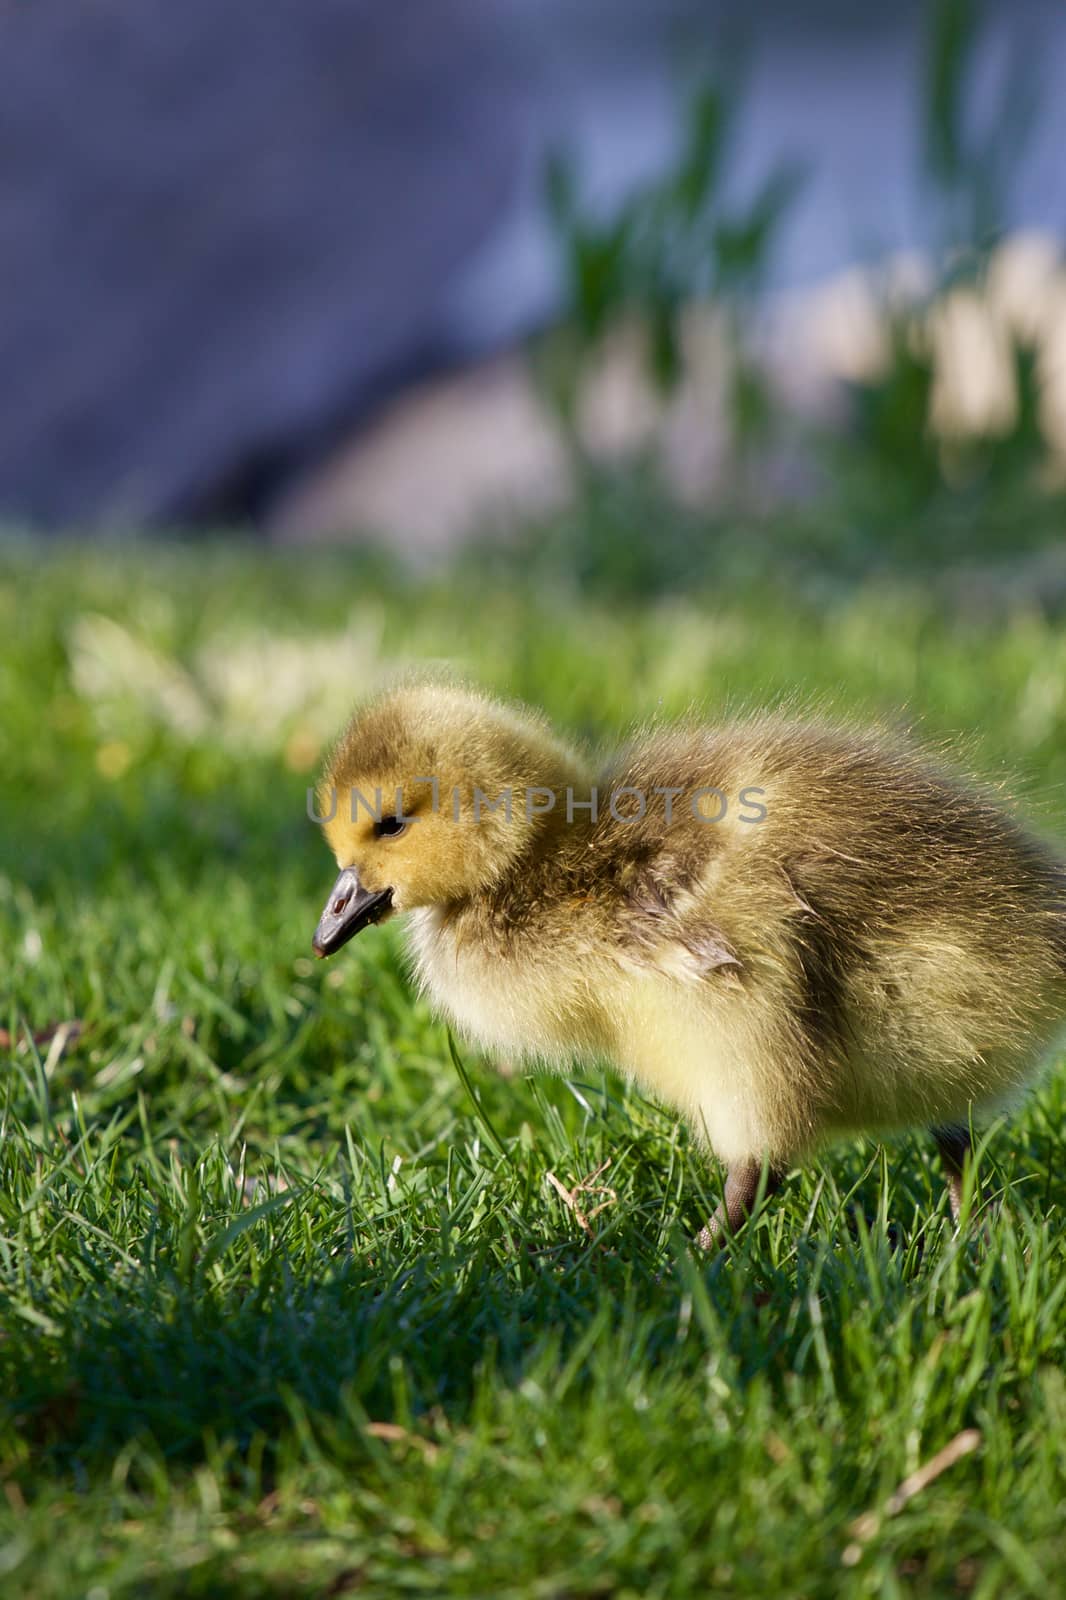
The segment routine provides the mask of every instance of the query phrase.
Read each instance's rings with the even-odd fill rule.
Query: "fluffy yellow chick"
[[[945,1163],[957,1215],[972,1114],[1009,1104],[1025,1086],[1066,1020],[1066,865],[987,797],[886,736],[764,714],[713,727],[691,723],[646,731],[600,770],[536,714],[462,687],[422,682],[390,690],[358,712],[334,750],[318,794],[319,816],[340,870],[313,940],[316,954],[329,956],[364,926],[404,912],[418,982],[447,1021],[480,1047],[560,1067],[606,1057],[647,1091],[676,1107],[728,1170],[724,1202],[699,1236],[703,1245],[738,1227],[758,1197],[825,1140],[930,1127]]]

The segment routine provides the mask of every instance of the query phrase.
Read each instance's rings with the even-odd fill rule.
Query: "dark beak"
[[[319,957],[325,957],[334,953],[362,929],[381,920],[391,910],[392,888],[374,891],[361,888],[354,868],[346,868],[338,875],[322,914],[312,942],[313,951]]]

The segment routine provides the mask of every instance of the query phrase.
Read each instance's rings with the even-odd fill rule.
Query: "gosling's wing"
[[[660,971],[694,984],[715,977],[738,977],[741,969],[740,956],[716,922],[704,898],[694,887],[687,886],[680,870],[672,871],[669,859],[660,859],[653,864],[633,865],[622,886],[617,923],[620,950],[626,963],[640,968]]]

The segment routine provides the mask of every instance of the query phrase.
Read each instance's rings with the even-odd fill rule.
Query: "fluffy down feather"
[[[1032,1077],[1066,1018],[1066,866],[987,794],[887,734],[764,714],[710,727],[697,722],[645,730],[603,765],[555,735],[540,716],[464,688],[421,683],[397,688],[358,712],[333,753],[319,799],[340,798],[325,831],[339,865],[408,919],[416,981],[457,1029],[484,1048],[564,1067],[581,1058],[607,1060],[683,1113],[743,1191],[733,1226],[754,1197],[752,1174],[782,1172],[824,1140],[854,1132],[886,1133],[918,1125],[946,1129],[948,1162],[973,1114],[1010,1103]],[[387,835],[365,805],[349,805],[352,790],[410,819]]]

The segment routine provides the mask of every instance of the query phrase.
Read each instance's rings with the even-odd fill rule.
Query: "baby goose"
[[[788,1168],[832,1137],[930,1127],[942,1155],[957,1216],[972,1113],[1011,1103],[1066,1022],[1066,865],[990,800],[887,737],[764,714],[714,727],[691,724],[647,732],[598,772],[537,715],[458,686],[422,683],[392,689],[357,713],[333,752],[319,792],[319,816],[340,870],[312,943],[326,957],[366,925],[406,912],[417,980],[449,1022],[478,1045],[559,1066],[601,1057],[680,1110],[728,1170],[724,1201],[700,1235],[703,1246],[739,1226],[764,1187],[776,1189]]]

